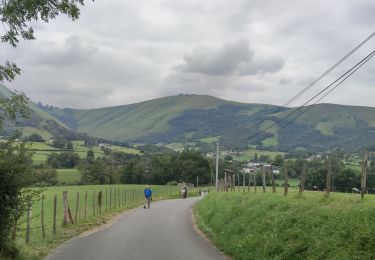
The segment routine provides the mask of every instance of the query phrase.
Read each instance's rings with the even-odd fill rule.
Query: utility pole
[[[219,168],[218,170],[219,164],[219,141],[217,142],[216,157],[216,190],[218,193],[219,189],[219,185],[218,174],[219,170],[218,172]]]
[[[366,150],[364,154],[364,158],[362,168],[361,185],[361,194],[362,200],[363,200],[366,187],[366,178],[367,172],[368,156],[368,151]]]

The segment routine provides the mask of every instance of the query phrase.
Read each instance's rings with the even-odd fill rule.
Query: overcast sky
[[[2,62],[6,59],[16,62],[22,69],[22,74],[14,83],[6,85],[14,89],[25,91],[32,100],[63,107],[89,108],[127,104],[179,93],[206,94],[225,99],[251,103],[266,103],[282,105],[297,92],[322,73],[374,31],[375,17],[375,0],[291,0],[285,1],[271,0],[97,0],[87,2],[78,21],[73,22],[62,16],[48,24],[34,24],[37,41],[23,42],[15,49],[3,44],[0,49],[0,55]],[[375,58],[321,102],[375,106]],[[299,105],[375,48],[375,37],[359,50],[350,60],[338,68],[333,75],[291,105]]]

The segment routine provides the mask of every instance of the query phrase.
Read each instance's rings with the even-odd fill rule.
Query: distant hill
[[[222,144],[228,148],[237,148],[242,149],[254,144],[261,148],[276,149],[285,151],[297,149],[304,149],[316,151],[323,151],[336,148],[351,149],[356,147],[375,143],[375,108],[370,107],[350,106],[330,104],[318,104],[297,120],[284,129],[275,134],[276,126],[262,132],[266,128],[295,109],[265,104],[249,104],[223,100],[215,97],[203,95],[184,95],[180,94],[128,105],[119,106],[96,109],[83,109],[59,108],[31,103],[30,105],[38,117],[44,121],[53,120],[60,128],[69,129],[95,137],[116,141],[135,143],[177,143],[194,141],[203,146],[210,145],[207,138],[220,136]],[[33,126],[38,129],[45,130],[43,123]],[[250,139],[253,135],[261,131],[255,138]]]
[[[35,133],[40,135],[46,140],[51,139],[67,139],[72,140],[82,138],[85,136],[71,129],[63,123],[60,120],[44,110],[40,108],[33,102],[29,101],[28,103],[28,107],[30,111],[30,118],[26,119],[19,118],[14,122],[5,122],[4,127],[0,134],[4,136],[10,135],[17,129],[22,129],[24,136],[28,136]],[[12,93],[9,89],[1,85],[0,86],[0,99],[6,99],[10,97]]]

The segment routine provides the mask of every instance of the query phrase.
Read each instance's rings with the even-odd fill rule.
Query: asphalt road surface
[[[213,259],[218,260],[226,258],[212,246],[210,242],[200,236],[194,228],[191,213],[191,208],[199,198],[186,198],[188,199],[169,200],[152,203],[150,210],[139,208],[125,215],[116,223],[110,227],[84,237],[79,237],[69,241],[63,245],[47,258],[50,260],[73,259],[82,260],[115,260],[119,259],[152,260],[174,260],[187,259],[208,260]]]

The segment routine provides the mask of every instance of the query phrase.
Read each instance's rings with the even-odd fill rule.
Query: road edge
[[[116,223],[123,217],[129,214],[137,209],[139,207],[137,207],[133,208],[127,209],[122,212],[117,213],[111,216],[103,223],[97,226],[95,226],[90,229],[86,230],[75,236],[65,241],[50,251],[49,252],[46,256],[41,259],[45,260],[48,260],[51,255],[52,255],[61,249],[65,244],[69,243],[74,240],[83,237],[85,237],[103,230],[108,228],[115,224]]]
[[[226,259],[228,260],[232,260],[233,259],[226,255],[225,256],[224,252],[216,247],[212,240],[211,241],[206,233],[205,233],[198,227],[195,214],[197,214],[195,209],[195,205],[198,201],[191,207],[191,217],[194,230],[198,233],[198,235],[202,237],[205,240],[218,252]]]

